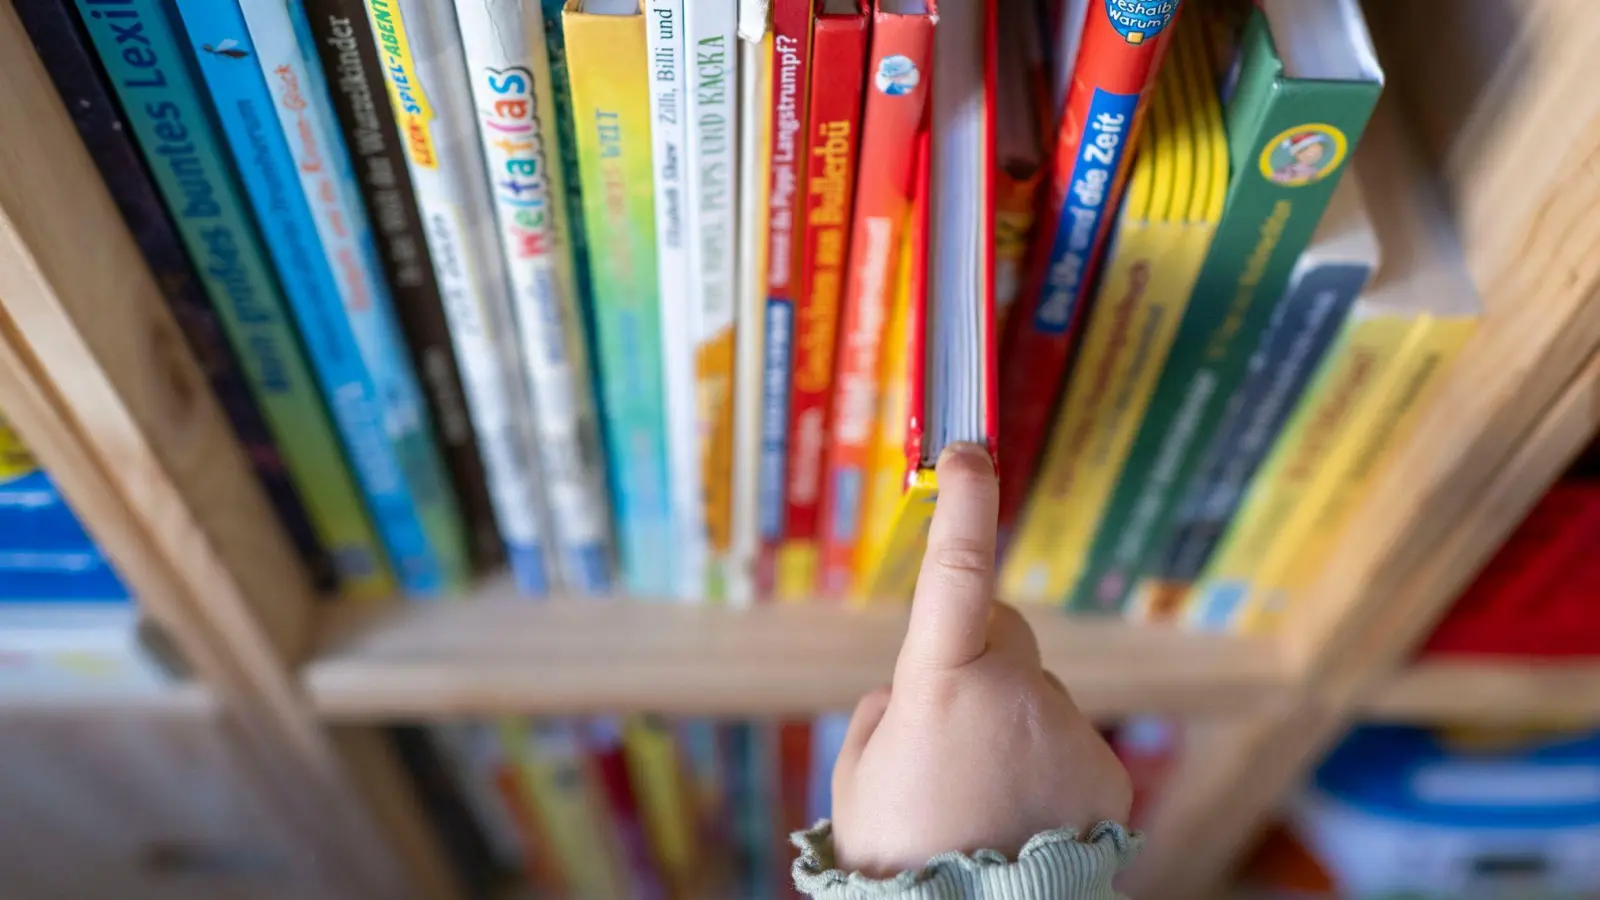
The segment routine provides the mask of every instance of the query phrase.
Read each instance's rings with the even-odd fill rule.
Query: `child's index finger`
[[[898,663],[933,668],[955,668],[972,661],[984,652],[993,590],[998,504],[998,481],[988,452],[975,444],[961,443],[946,447],[937,464],[939,491],[913,602],[908,630]]]

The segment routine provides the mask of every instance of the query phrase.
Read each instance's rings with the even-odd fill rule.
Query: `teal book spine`
[[[374,597],[392,590],[383,554],[290,321],[285,300],[211,118],[173,24],[159,0],[76,0],[76,7],[158,189],[233,348],[320,538],[333,556],[344,588],[350,596]]]
[[[419,417],[426,422],[413,379],[411,397],[384,395],[352,321],[352,313],[376,326],[370,310],[377,298],[360,294],[360,276],[351,273],[342,292],[339,276],[358,269],[358,259],[328,252],[300,176],[301,171],[277,115],[277,106],[259,62],[260,56],[237,0],[175,0],[175,5],[243,183],[327,401],[376,524],[408,594],[436,597],[456,585],[464,572],[464,553],[459,529],[451,552],[443,552],[424,524],[423,499],[411,482],[393,435],[415,431]],[[447,494],[449,512],[455,512],[453,495]]]
[[[1381,79],[1335,80],[1293,78],[1286,74],[1264,14],[1256,9],[1242,36],[1237,86],[1223,113],[1228,134],[1231,178],[1223,215],[1145,418],[1093,542],[1083,573],[1066,601],[1073,611],[1112,613],[1124,611],[1139,580],[1152,573],[1184,487],[1192,480],[1225,414],[1228,403],[1246,377],[1253,350],[1259,346],[1296,263],[1310,241],[1381,92]]]

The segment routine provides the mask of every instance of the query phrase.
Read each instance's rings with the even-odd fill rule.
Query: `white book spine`
[[[532,410],[523,379],[506,272],[498,255],[495,221],[485,173],[477,148],[476,126],[457,25],[448,4],[430,0],[368,0],[368,11],[407,157],[407,161],[458,363],[469,414],[475,427],[497,524],[521,590],[545,590],[541,493]]]
[[[760,550],[759,508],[765,291],[766,277],[763,265],[766,207],[763,185],[765,174],[763,135],[769,85],[766,48],[763,40],[739,40],[738,200],[736,273],[738,309],[735,356],[733,461],[730,558],[727,563],[728,599],[734,605],[749,605],[756,597],[755,569]]]
[[[662,348],[666,402],[670,492],[679,556],[676,566],[678,595],[685,600],[703,597],[706,554],[705,525],[701,501],[694,365],[699,306],[693,287],[685,209],[687,205],[686,149],[687,131],[684,0],[646,0],[646,14],[655,222]]]
[[[721,572],[727,537],[730,448],[726,446],[733,410],[733,357],[737,311],[736,226],[738,77],[736,0],[695,0],[685,6],[685,55],[687,63],[687,161],[686,222],[691,298],[698,303],[693,340],[695,352],[696,403],[701,485],[705,497],[699,499],[712,569]],[[712,580],[722,586],[722,577]]]
[[[525,15],[522,0],[457,0],[455,7],[477,119],[477,129],[498,228],[499,246],[509,279],[517,333],[529,389],[552,534],[564,585],[575,592],[598,595],[612,589],[611,537],[598,434],[576,299],[554,120],[550,70],[541,14]]]

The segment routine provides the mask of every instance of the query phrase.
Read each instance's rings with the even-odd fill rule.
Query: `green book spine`
[[[1145,419],[1097,533],[1081,577],[1067,601],[1073,611],[1118,612],[1125,607],[1136,584],[1144,576],[1185,486],[1209,443],[1285,288],[1295,262],[1309,242],[1381,91],[1381,82],[1295,79],[1286,75],[1263,14],[1255,11],[1241,40],[1239,81],[1224,111],[1229,138],[1231,180],[1223,216]]]

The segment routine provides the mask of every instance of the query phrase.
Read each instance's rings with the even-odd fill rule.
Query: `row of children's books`
[[[518,880],[535,896],[640,898],[695,897],[790,897],[789,867],[794,855],[788,835],[830,815],[832,771],[849,717],[832,713],[812,720],[751,720],[669,719],[647,716],[601,716],[469,722],[392,730],[394,740],[462,881],[477,896],[501,896],[507,882]]]
[[[1307,588],[1475,321],[1479,304],[1424,166],[1416,158],[1355,0],[742,0],[17,0],[17,8],[291,534],[325,586],[353,594],[445,595],[505,555],[524,592],[605,593],[744,603],[767,598],[904,598],[913,582],[937,488],[932,465],[949,442],[978,441],[995,456],[1001,477],[1002,592],[1008,599],[1232,629],[1269,629]]]

